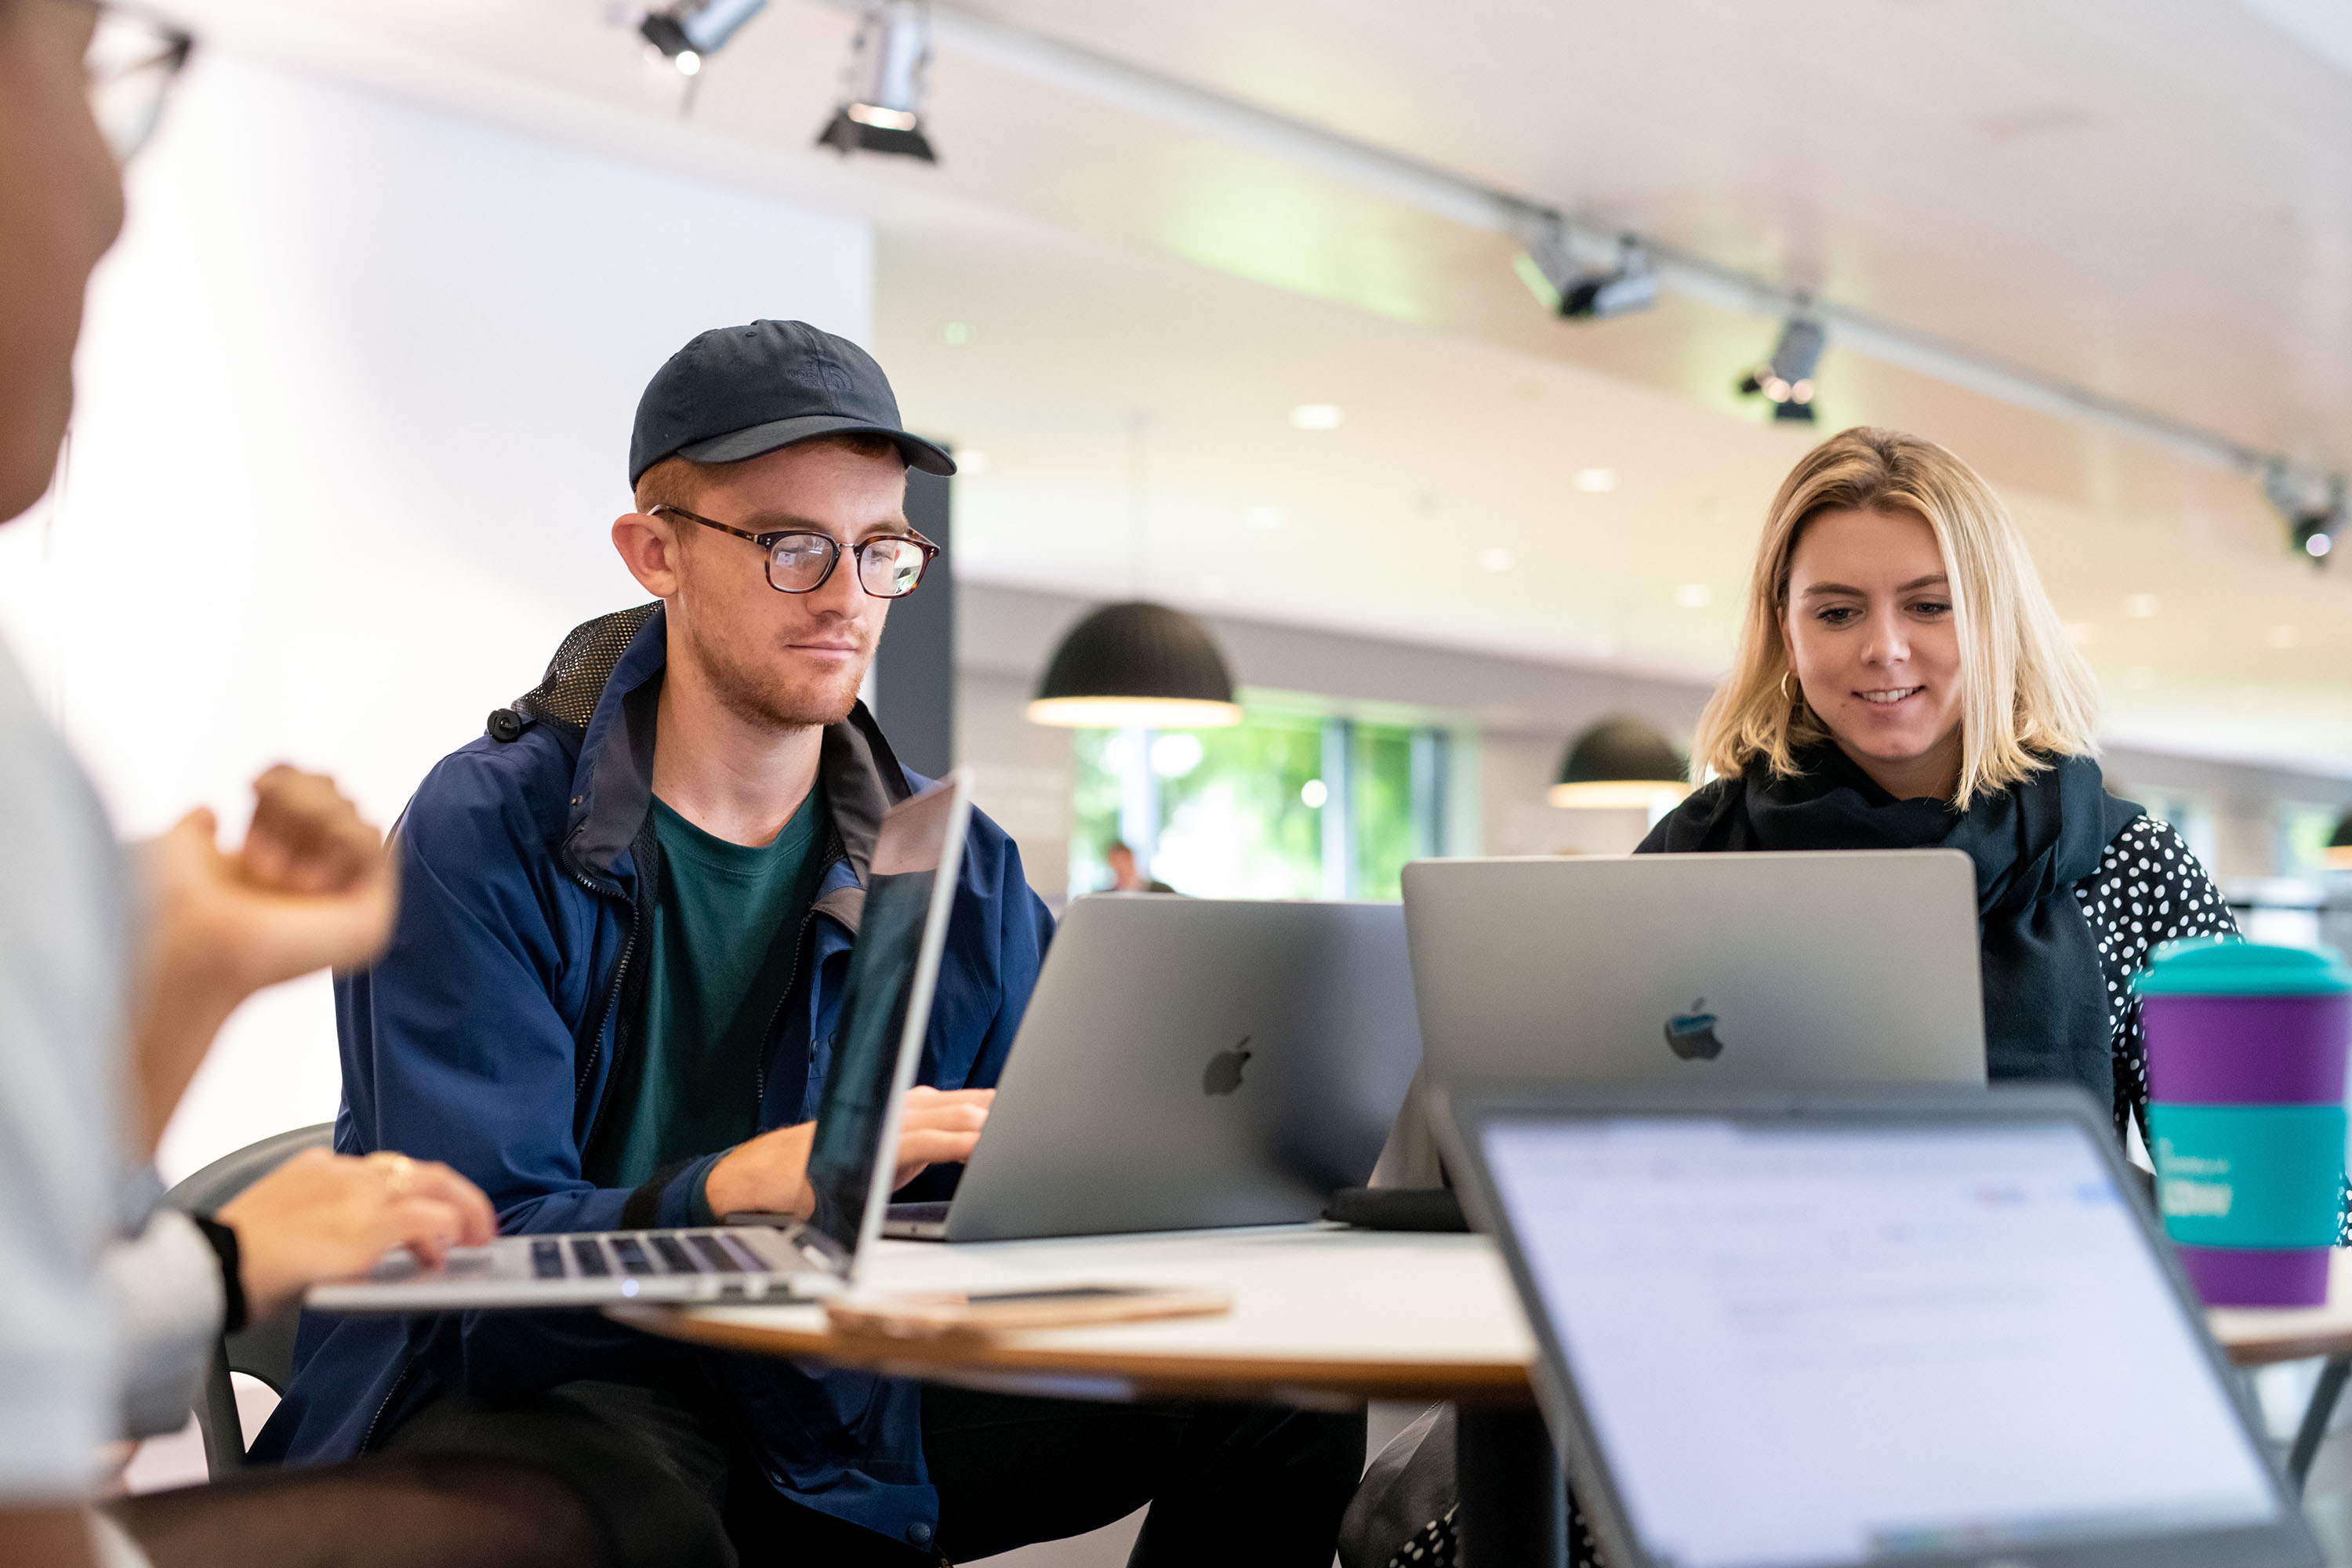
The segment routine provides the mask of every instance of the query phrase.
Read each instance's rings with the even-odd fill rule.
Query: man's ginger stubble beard
[[[712,634],[698,619],[687,618],[687,641],[721,705],[742,722],[765,732],[779,733],[812,727],[826,727],[848,719],[874,651],[867,633],[845,616],[815,617],[808,626],[775,636],[843,635],[857,640],[862,658],[836,674],[801,678],[797,682],[789,671],[743,657],[737,642]],[[790,651],[779,649],[781,658],[790,660]]]

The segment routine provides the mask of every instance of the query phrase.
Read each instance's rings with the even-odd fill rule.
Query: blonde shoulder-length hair
[[[1981,793],[2000,792],[2047,766],[2050,756],[2093,754],[2099,702],[2095,679],[2057,617],[2015,523],[1990,488],[1964,462],[1935,443],[1889,430],[1858,426],[1832,437],[1808,453],[1786,479],[1769,509],[1755,562],[1733,668],[1710,700],[1696,728],[1694,760],[1723,776],[1736,776],[1761,758],[1778,777],[1798,773],[1795,752],[1830,734],[1793,687],[1783,629],[1793,553],[1805,526],[1818,515],[1849,510],[1913,514],[1931,527],[1948,576],[1961,669],[1961,765],[1952,805],[1962,811]]]

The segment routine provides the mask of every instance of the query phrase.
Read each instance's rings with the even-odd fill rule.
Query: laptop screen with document
[[[1602,1462],[1624,1527],[1650,1562],[1685,1568],[1746,1568],[1958,1559],[2006,1563],[2105,1560],[2100,1544],[2258,1530],[2281,1520],[2279,1488],[2086,1118],[1920,1120],[1719,1114],[1517,1114],[1501,1108],[1467,1126],[1530,1301]]]

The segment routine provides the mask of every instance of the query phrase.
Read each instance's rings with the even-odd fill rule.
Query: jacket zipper
[[[628,933],[608,990],[606,1005],[597,1028],[592,1036],[588,1052],[575,1079],[575,1099],[584,1092],[600,1059],[606,1031],[614,1025],[620,996],[639,937],[641,924],[635,902],[632,903]],[[611,897],[610,889],[598,888],[585,877],[573,872],[574,879],[592,892]]]
[[[816,913],[814,899],[811,907],[805,911],[796,934],[793,961],[785,984],[775,1005],[755,1068],[754,1128],[759,1127],[764,1107],[768,1059],[796,982],[799,961],[805,950],[807,937]],[[835,829],[830,837],[828,856],[817,878],[820,885],[834,863],[847,858]],[[815,1042],[812,1038],[811,1048],[813,1054]]]
[[[401,1372],[373,1415],[355,1453],[362,1457],[370,1452],[378,1429],[386,1412],[404,1388],[415,1370],[415,1358],[412,1353],[404,1363]]]
[[[630,965],[648,921],[647,911],[659,874],[659,855],[649,814],[631,845],[635,859],[639,893],[630,900],[629,928],[609,986],[604,1010],[575,1079],[575,1105],[586,1089],[602,1056],[604,1040],[609,1029],[618,1041],[618,1008],[625,991]],[[601,887],[582,871],[568,865],[564,868],[572,879],[589,891],[606,897],[617,896],[617,886]],[[583,1132],[578,1146],[584,1159],[604,1105],[601,1098],[589,1125]]]
[[[772,1012],[755,1068],[754,1127],[758,1129],[764,1106],[768,1059],[796,983],[799,960],[803,951],[816,912],[813,905],[804,914],[796,932],[793,962],[784,985]]]

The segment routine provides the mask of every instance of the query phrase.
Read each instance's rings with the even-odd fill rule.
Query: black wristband
[[[661,1202],[667,1187],[695,1161],[690,1159],[674,1162],[655,1170],[625,1201],[617,1226],[623,1229],[646,1229],[658,1226]]]
[[[221,1269],[225,1301],[224,1333],[233,1333],[247,1326],[247,1306],[241,1280],[239,1250],[235,1230],[209,1216],[195,1214],[192,1218],[215,1253]]]

